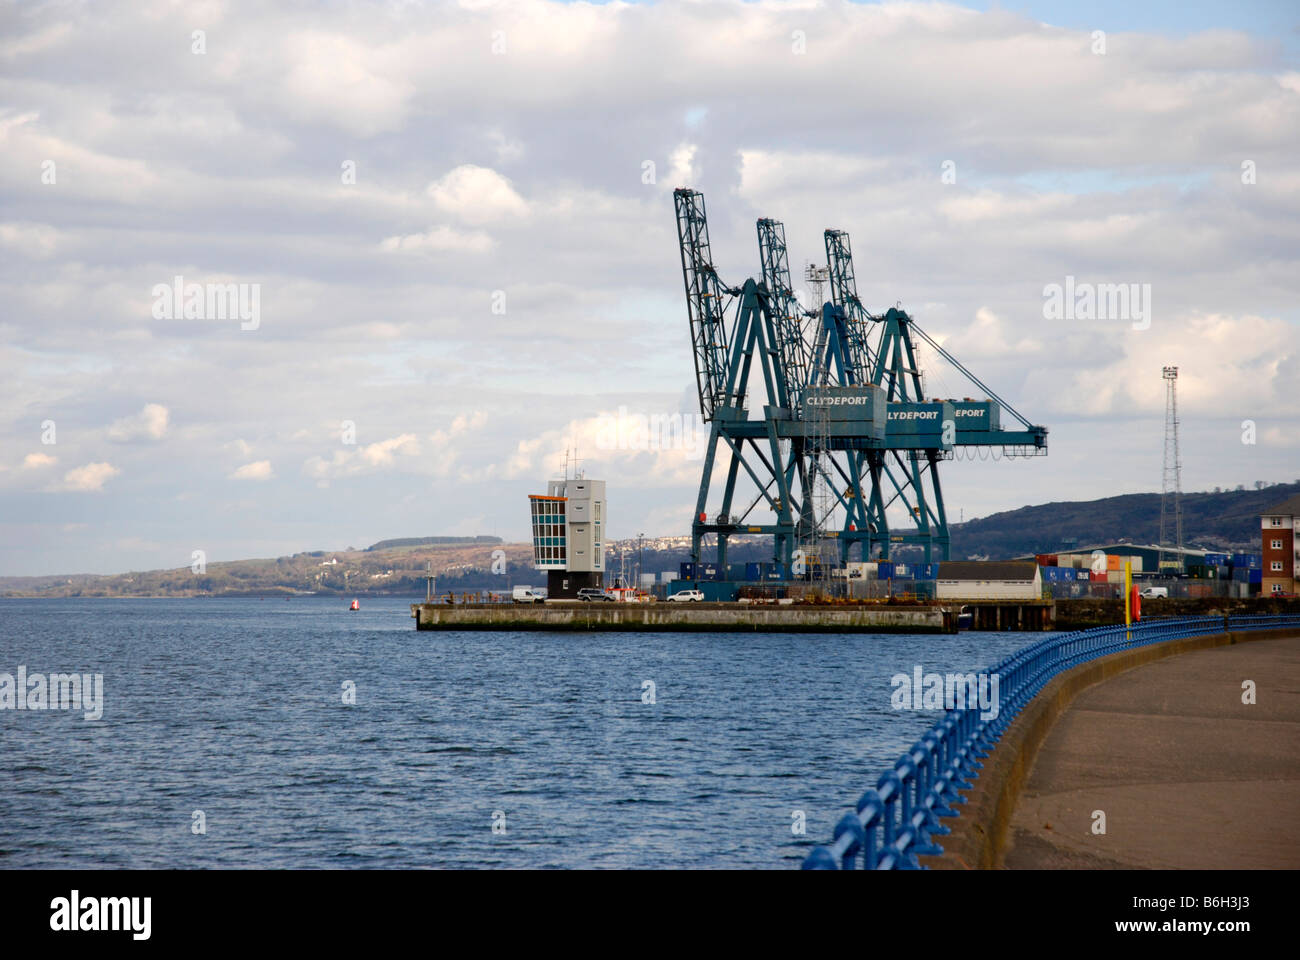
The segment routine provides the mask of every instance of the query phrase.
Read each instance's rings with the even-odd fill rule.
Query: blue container
[[[705,597],[705,601],[716,602],[728,602],[735,601],[737,596],[737,584],[726,581],[718,581],[716,582],[703,582],[699,586]]]
[[[938,567],[938,563],[920,564],[915,566],[915,577],[919,580],[935,580],[937,577]]]
[[[715,581],[719,579],[719,566],[715,563],[699,563],[697,566],[697,578],[701,580]]]
[[[1229,555],[1222,553],[1206,553],[1205,560],[1206,565],[1215,566],[1221,566],[1226,565],[1229,561]]]
[[[1262,584],[1262,568],[1251,568],[1248,572],[1248,582],[1251,584]]]
[[[745,564],[745,579],[748,581],[756,581],[762,579],[762,564],[755,562],[749,562]]]
[[[685,580],[695,580],[697,575],[697,564],[694,562],[682,562],[680,565],[680,579]]]
[[[1238,567],[1249,568],[1261,568],[1262,560],[1260,555],[1248,554],[1234,554],[1232,560],[1232,564],[1234,568]]]
[[[894,566],[893,562],[883,561],[878,564],[878,580],[885,580],[892,579],[894,572]]]
[[[780,581],[786,579],[786,575],[784,565],[778,564],[768,564],[762,578],[768,581]]]

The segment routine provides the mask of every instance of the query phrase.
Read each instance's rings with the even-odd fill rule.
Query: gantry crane
[[[997,395],[897,307],[877,316],[867,311],[858,296],[848,233],[829,229],[824,234],[831,298],[817,309],[803,308],[792,290],[783,224],[767,218],[757,220],[761,280],[749,279],[739,286],[724,285],[713,266],[703,194],[683,187],[673,192],[701,414],[711,426],[692,529],[692,557],[699,561],[704,536],[716,534],[718,563],[725,566],[728,537],[755,532],[773,536],[773,560],[789,564],[796,543],[815,535],[838,539],[841,563],[857,544],[862,559],[889,559],[892,544],[921,544],[927,562],[948,559],[950,540],[937,464],[963,447],[1000,447],[1009,456],[1045,455],[1047,428],[1033,425]],[[981,391],[985,399],[925,399],[916,346],[919,340]],[[720,506],[708,513],[711,480],[720,454],[728,459]],[[751,417],[749,381],[756,359],[765,391],[760,416]],[[832,493],[829,508],[820,516],[811,491],[820,476]],[[736,505],[741,470],[758,491],[746,507]],[[887,513],[897,503],[910,519],[905,527],[891,529]],[[1003,411],[1018,423],[1012,430],[1001,427]],[[827,523],[837,510],[843,511],[833,530]],[[760,506],[766,507],[762,520],[751,519]],[[808,425],[816,421],[816,443]]]

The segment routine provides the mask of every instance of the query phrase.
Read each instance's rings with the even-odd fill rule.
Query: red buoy
[[[354,599],[351,603],[349,610],[354,611],[359,611],[359,604],[358,600]]]
[[[1141,617],[1140,608],[1140,603],[1141,595],[1138,587],[1136,584],[1131,587],[1131,612],[1132,622],[1139,622]]]

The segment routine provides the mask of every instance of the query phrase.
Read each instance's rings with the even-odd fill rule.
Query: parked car
[[[1139,594],[1142,599],[1164,598],[1168,598],[1168,587],[1148,587],[1141,590]]]
[[[678,602],[703,601],[705,598],[702,591],[695,589],[687,589],[673,594],[667,598],[670,601]]]
[[[516,586],[513,589],[512,601],[516,603],[541,603],[545,601],[545,595],[534,591],[532,587],[528,586]]]
[[[614,597],[598,588],[580,588],[577,594],[577,600],[589,602],[595,601],[605,601],[614,602]]]

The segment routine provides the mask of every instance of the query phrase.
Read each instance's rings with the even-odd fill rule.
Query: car
[[[517,586],[513,588],[512,600],[516,603],[543,603],[545,600],[545,595],[539,592],[534,591],[531,586]]]
[[[614,602],[614,597],[598,588],[580,588],[577,593],[577,600],[588,602],[597,601],[605,601]]]
[[[699,602],[705,599],[703,592],[696,589],[689,589],[676,592],[667,598],[669,601],[678,602]]]
[[[1168,587],[1148,587],[1140,590],[1139,594],[1142,599],[1168,598]]]

